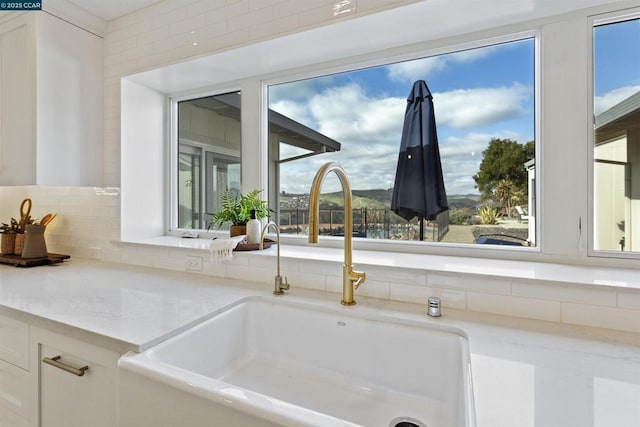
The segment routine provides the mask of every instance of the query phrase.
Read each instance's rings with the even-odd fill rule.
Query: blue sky
[[[269,107],[341,142],[341,152],[324,154],[281,165],[281,192],[306,193],[310,189],[313,172],[327,161],[338,161],[347,171],[353,189],[385,189],[393,186],[406,100],[414,81],[424,79],[432,92],[446,189],[448,194],[477,194],[472,176],[477,173],[483,151],[492,137],[512,139],[522,143],[535,139],[534,100],[534,39],[527,39],[498,45],[273,86],[269,89]],[[638,54],[623,72],[616,67],[596,73],[608,82],[596,85],[596,111],[600,112],[635,92],[633,84],[638,84]],[[613,61],[611,45],[619,47],[619,29],[612,27],[605,37],[596,32],[596,45],[604,47],[601,61]],[[337,179],[327,179],[323,191],[336,191],[340,188]],[[634,29],[624,29],[627,38],[639,33],[637,20]],[[281,158],[298,152],[284,146]],[[640,46],[640,39],[634,46]]]
[[[597,115],[640,90],[640,19],[600,26],[594,29],[594,110]]]

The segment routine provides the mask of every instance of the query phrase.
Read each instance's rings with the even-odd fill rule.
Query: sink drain
[[[423,423],[418,420],[408,417],[399,417],[394,419],[390,422],[390,423],[389,427],[428,427]]]

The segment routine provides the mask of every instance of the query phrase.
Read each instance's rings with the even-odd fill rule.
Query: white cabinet
[[[28,324],[0,315],[0,359],[19,367],[25,370],[29,371],[29,328]]]
[[[29,423],[30,405],[29,392],[29,372],[4,361],[0,360],[0,426],[27,426]]]
[[[31,349],[33,366],[37,366],[39,379],[38,426],[45,427],[68,427],[72,426],[113,427],[117,425],[117,362],[119,354],[93,345],[31,326]]]
[[[0,168],[0,183],[13,185],[35,180],[34,170],[31,165],[35,158],[35,109],[34,98],[35,84],[33,71],[35,54],[33,50],[31,37],[31,27],[25,19],[14,19],[8,23],[4,23],[0,28]]]
[[[0,23],[0,185],[29,185],[33,184],[81,186],[100,186],[103,182],[103,44],[101,38],[47,13],[24,13]]]
[[[0,315],[0,427],[113,427],[117,425],[117,364],[119,353],[43,329]]]
[[[27,324],[0,315],[0,427],[25,427],[29,425],[31,408],[29,386],[30,388],[29,355],[29,328]]]

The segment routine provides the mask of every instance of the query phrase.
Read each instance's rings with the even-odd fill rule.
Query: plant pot
[[[14,249],[13,254],[17,255],[21,255],[22,253],[25,241],[25,236],[27,236],[23,233],[16,233],[15,238]]]
[[[46,226],[40,225],[26,225],[26,235],[23,249],[21,254],[22,258],[38,258],[47,257],[48,253],[44,236]]]
[[[6,233],[1,235],[0,254],[4,255],[7,254],[14,254],[16,234],[14,233]]]
[[[233,225],[231,226],[230,227],[230,237],[232,237],[242,235],[246,235],[246,225]]]

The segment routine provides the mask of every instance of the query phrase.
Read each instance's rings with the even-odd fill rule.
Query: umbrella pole
[[[424,219],[422,218],[419,219],[420,229],[420,241],[423,241],[424,239]]]

